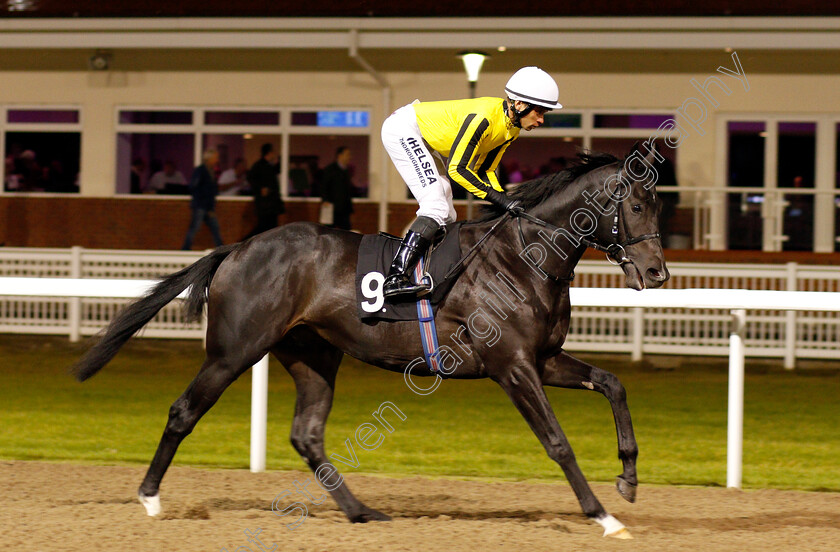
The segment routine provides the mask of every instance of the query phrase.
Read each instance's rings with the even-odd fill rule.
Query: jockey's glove
[[[487,200],[509,212],[513,216],[519,216],[523,211],[519,201],[511,198],[505,193],[490,189],[486,196]]]

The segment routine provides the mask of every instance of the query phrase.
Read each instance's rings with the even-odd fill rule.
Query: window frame
[[[750,189],[748,193],[779,195],[794,194],[814,197],[813,252],[833,252],[839,239],[835,234],[835,219],[840,216],[838,208],[826,209],[818,199],[822,196],[829,196],[833,199],[830,203],[834,206],[836,198],[840,197],[840,188],[836,187],[836,174],[840,167],[840,160],[836,154],[840,120],[840,114],[828,112],[806,113],[800,112],[720,112],[716,119],[714,179],[710,193],[709,233],[704,240],[710,249],[728,249],[728,232],[729,224],[726,197],[727,193],[737,193],[742,189],[728,187],[728,128],[730,122],[761,122],[765,124],[764,163],[764,181],[762,187]],[[779,123],[816,123],[814,167],[815,182],[812,188],[793,189],[777,187]],[[783,244],[778,238],[783,234],[783,217],[763,215],[762,251],[783,251]],[[714,199],[722,194],[723,199]]]
[[[195,146],[192,170],[202,162],[203,137],[207,134],[275,134],[280,136],[280,167],[289,167],[289,140],[291,136],[343,135],[366,136],[370,144],[375,111],[372,106],[300,105],[289,106],[241,105],[232,106],[224,105],[204,106],[124,104],[114,106],[113,156],[115,167],[118,162],[118,145],[117,136],[122,133],[193,134]],[[368,114],[368,127],[328,127],[292,125],[292,114],[312,111],[362,111]],[[279,114],[279,125],[246,125],[204,124],[206,112],[270,112]],[[193,113],[193,122],[189,124],[137,124],[120,122],[120,111],[189,111]],[[279,177],[282,199],[296,201],[320,202],[320,198],[288,196],[289,181],[287,170],[281,170]],[[115,180],[113,188],[114,197],[125,198],[161,198],[182,199],[189,196],[167,196],[140,194],[117,194]],[[251,198],[220,195],[217,199],[223,201],[243,201]],[[368,147],[368,167],[372,167],[372,147]],[[367,201],[369,197],[355,199]]]
[[[80,140],[78,181],[82,182],[84,139],[84,111],[81,105],[75,104],[0,104],[0,149],[3,153],[4,162],[0,168],[0,195],[14,197],[76,197],[81,195],[81,183],[79,192],[74,193],[10,191],[5,190],[5,178],[6,136],[8,132],[41,132],[64,133],[78,133]],[[48,111],[76,111],[78,115],[78,123],[8,123],[9,111],[17,111],[19,110]]]

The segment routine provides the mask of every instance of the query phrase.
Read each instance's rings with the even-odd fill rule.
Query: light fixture
[[[109,69],[111,61],[112,56],[110,52],[104,51],[96,51],[96,53],[89,58],[89,66],[91,70],[98,71],[104,71]]]
[[[469,83],[476,83],[478,79],[481,69],[486,58],[489,57],[486,53],[478,51],[466,51],[459,54],[463,62]]]
[[[490,56],[484,52],[478,51],[463,51],[457,55],[462,59],[469,83],[470,98],[476,98],[476,85],[484,60]],[[473,217],[473,194],[467,194],[467,218],[470,219]]]
[[[38,8],[34,0],[7,0],[6,4],[7,8],[7,11],[12,12],[32,11]]]
[[[507,50],[506,46],[505,46],[501,45],[503,46],[498,46],[497,51],[501,52],[505,52]]]

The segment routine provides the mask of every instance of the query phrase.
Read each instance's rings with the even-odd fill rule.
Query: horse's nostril
[[[665,278],[661,272],[657,269],[652,268],[647,270],[652,280],[661,281],[665,279]]]

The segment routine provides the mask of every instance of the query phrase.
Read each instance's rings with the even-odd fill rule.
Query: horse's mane
[[[522,208],[527,210],[540,204],[555,194],[563,190],[569,183],[594,170],[619,161],[615,156],[606,153],[592,152],[579,152],[577,161],[572,166],[562,171],[521,183],[516,189],[507,195],[512,199],[518,200]],[[483,205],[477,221],[487,221],[498,217],[504,213],[504,209],[491,204]]]

